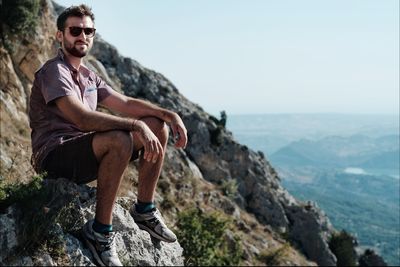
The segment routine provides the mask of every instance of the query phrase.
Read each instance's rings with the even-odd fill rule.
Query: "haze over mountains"
[[[270,160],[278,165],[303,166],[308,166],[331,167],[338,168],[355,167],[377,169],[387,169],[394,170],[399,169],[399,135],[389,135],[373,138],[363,135],[353,135],[349,137],[329,136],[316,141],[312,141],[307,139],[296,141],[282,148],[271,155]]]
[[[227,128],[233,131],[235,138],[245,143],[252,148],[260,150],[269,155],[271,155],[280,149],[294,141],[298,141],[302,139],[317,140],[330,136],[337,136],[346,137],[354,135],[364,135],[373,138],[389,135],[399,135],[399,115],[370,115],[348,114],[272,114],[264,115],[260,114],[252,115],[232,115],[228,114]]]
[[[254,115],[228,116],[228,127],[236,138],[253,149],[263,151],[276,169],[285,187],[298,199],[315,201],[327,214],[336,228],[346,230],[356,235],[361,245],[379,251],[390,265],[400,265],[400,237],[399,157],[400,152],[399,121],[398,115],[363,115],[285,114],[283,115]]]

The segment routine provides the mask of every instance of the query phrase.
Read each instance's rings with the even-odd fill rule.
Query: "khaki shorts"
[[[47,179],[65,178],[77,183],[80,184],[88,183],[97,179],[99,164],[94,153],[92,145],[93,138],[96,133],[92,133],[70,138],[52,150],[44,160],[42,166],[43,171],[47,171]],[[139,156],[139,151],[134,151],[131,158],[131,161],[136,160]]]

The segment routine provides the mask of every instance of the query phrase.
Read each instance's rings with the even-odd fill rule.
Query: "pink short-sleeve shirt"
[[[68,61],[64,59],[64,54],[60,48],[58,54],[55,58],[49,60],[35,73],[35,77],[32,88],[30,99],[29,120],[30,120],[32,147],[32,163],[36,170],[39,171],[43,161],[50,151],[58,145],[62,144],[66,139],[77,136],[87,134],[79,129],[76,125],[64,118],[63,114],[58,108],[54,101],[55,99],[66,96],[71,96],[75,97],[89,110],[96,110],[97,104],[109,96],[112,89],[97,75],[82,64],[78,70],[71,66]]]

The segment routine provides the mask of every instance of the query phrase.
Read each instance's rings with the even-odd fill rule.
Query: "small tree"
[[[383,259],[382,257],[376,254],[374,250],[370,249],[366,249],[363,254],[363,255],[360,256],[359,261],[359,266],[387,266],[387,264]]]
[[[337,259],[337,266],[356,266],[357,260],[357,255],[355,249],[357,245],[356,239],[344,230],[339,233],[335,234],[334,233],[329,242],[329,247],[335,255]]]
[[[219,120],[219,124],[223,127],[225,128],[227,120],[227,115],[225,111],[221,111],[220,113],[221,119]]]

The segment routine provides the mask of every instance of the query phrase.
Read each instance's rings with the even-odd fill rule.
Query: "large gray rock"
[[[23,213],[22,203],[13,205],[7,208],[5,213],[0,215],[0,265],[45,265],[50,266],[61,265],[73,265],[78,266],[95,264],[91,254],[82,242],[80,235],[80,229],[84,222],[94,217],[96,189],[84,185],[80,186],[61,178],[47,181],[42,189],[47,195],[44,201],[36,203],[37,207],[37,214],[32,217]],[[117,251],[124,265],[148,265],[152,266],[159,265],[183,265],[182,249],[178,242],[168,243],[152,240],[147,232],[140,230],[129,213],[128,209],[134,203],[130,198],[119,198],[113,212],[113,227],[116,232],[116,241]],[[34,235],[46,237],[33,244],[25,232],[33,223],[42,223],[44,227],[37,226],[33,229],[39,229],[43,232]],[[49,248],[49,243],[55,247]]]
[[[333,232],[333,228],[327,216],[318,208],[316,204],[312,202],[309,202],[304,205],[293,205],[286,207],[287,216],[290,222],[290,227],[289,236],[292,241],[296,242],[307,257],[318,263],[318,265],[327,266],[336,266],[337,259],[336,258],[329,248],[328,240]],[[315,229],[312,231],[308,230],[310,229]]]

